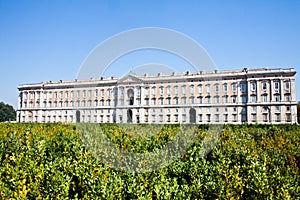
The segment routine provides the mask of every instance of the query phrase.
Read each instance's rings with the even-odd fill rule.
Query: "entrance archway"
[[[134,105],[134,93],[133,89],[128,89],[127,93],[129,101],[129,105]]]
[[[190,123],[196,123],[196,110],[193,108],[191,108],[189,112]]]
[[[132,123],[132,111],[133,110],[129,109],[127,111],[127,123]]]
[[[76,123],[79,123],[80,121],[80,111],[78,109],[76,112]]]

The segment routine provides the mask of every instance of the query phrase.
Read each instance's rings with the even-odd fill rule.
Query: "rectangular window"
[[[275,90],[278,90],[279,88],[279,82],[275,82],[274,85]]]
[[[263,95],[263,102],[268,102],[268,96],[267,95]]]
[[[152,100],[152,104],[155,105],[156,105],[156,99],[154,97]]]
[[[251,102],[255,103],[256,101],[257,103],[257,96],[256,95],[252,95],[251,98]]]
[[[190,94],[193,95],[194,93],[194,85],[191,85],[190,88]]]
[[[267,84],[268,83],[264,82],[262,84],[262,89],[265,90],[267,89]]]
[[[246,92],[247,86],[244,82],[243,84],[242,82],[241,87],[242,92]]]
[[[211,102],[211,98],[210,97],[206,97],[206,98],[207,101],[206,101],[209,105]]]
[[[288,90],[290,89],[290,82],[285,82],[285,89]]]
[[[198,93],[202,93],[202,85],[198,85]]]
[[[228,87],[227,84],[224,84],[223,87],[223,91],[226,92],[228,91]]]
[[[167,95],[170,95],[171,91],[171,87],[169,85],[167,88]]]
[[[236,92],[237,87],[236,83],[233,83],[232,86],[232,92]]]
[[[160,87],[160,95],[163,95],[163,87]]]
[[[210,93],[210,85],[208,85],[210,84],[206,85],[206,92],[209,93]]]
[[[254,91],[256,90],[256,83],[251,83],[251,90]]]
[[[178,86],[175,86],[174,91],[175,89],[175,95],[178,95]]]
[[[182,86],[182,94],[185,95],[186,93],[186,86]]]

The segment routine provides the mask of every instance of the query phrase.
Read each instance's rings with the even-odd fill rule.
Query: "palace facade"
[[[269,124],[288,123],[297,123],[297,106],[295,92],[295,69],[249,69],[245,68],[241,70],[220,71],[189,73],[162,75],[164,74],[137,76],[131,73],[122,78],[105,78],[85,80],[63,81],[54,82],[52,81],[35,84],[23,84],[18,87],[19,92],[17,116],[17,122],[62,122],[71,123],[80,122],[109,123],[223,123],[239,124],[244,123],[265,123]]]

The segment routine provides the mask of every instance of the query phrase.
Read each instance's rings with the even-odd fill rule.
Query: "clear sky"
[[[17,85],[25,83],[34,83],[52,80],[70,80],[75,79],[82,63],[92,49],[97,45],[109,37],[120,32],[135,28],[148,27],[161,27],[175,30],[190,36],[206,49],[220,70],[263,67],[270,68],[295,68],[300,74],[300,1],[255,0],[247,1],[216,1],[212,0],[204,1],[197,0],[193,1],[175,0],[164,1],[156,0],[147,1],[137,0],[109,0],[105,1],[81,0],[68,1],[64,0],[33,0],[0,0],[0,101],[11,104],[16,108],[17,104]],[[111,74],[119,75],[120,69],[126,71],[132,67],[129,62],[122,67],[120,63],[110,70]],[[300,100],[300,85],[299,74],[296,75],[297,92],[297,100]]]

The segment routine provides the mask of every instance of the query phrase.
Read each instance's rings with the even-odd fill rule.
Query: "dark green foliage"
[[[0,122],[9,121],[15,121],[16,117],[16,113],[14,109],[11,105],[6,104],[2,102],[0,102]]]
[[[89,199],[298,199],[300,192],[300,178],[299,174],[300,164],[300,126],[294,125],[225,125],[216,147],[204,158],[199,157],[202,137],[208,127],[199,127],[198,136],[193,145],[188,149],[184,155],[168,166],[155,171],[144,173],[137,173],[121,172],[101,163],[88,151],[80,138],[75,126],[59,124],[14,124],[0,123],[0,199],[74,199],[78,198]],[[132,152],[141,152],[152,151],[158,148],[162,148],[173,139],[177,125],[168,125],[157,134],[151,136],[151,140],[135,135],[127,130],[132,130],[128,124],[121,129],[113,124],[103,124],[102,127],[106,135],[119,147]]]

